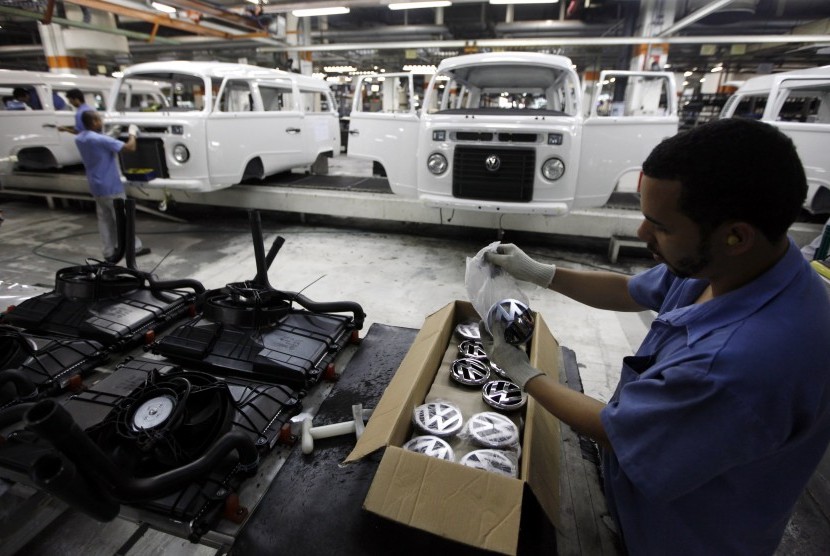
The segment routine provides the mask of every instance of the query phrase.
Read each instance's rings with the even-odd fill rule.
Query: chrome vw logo
[[[493,412],[484,412],[473,415],[469,420],[467,429],[472,438],[479,444],[491,448],[505,448],[519,443],[519,430],[515,423],[507,417],[501,414]]]
[[[460,430],[463,424],[463,417],[459,408],[453,404],[442,402],[432,402],[416,407],[414,411],[414,421],[417,426],[426,433],[441,436],[448,436],[454,434]]]
[[[491,172],[495,172],[499,169],[501,165],[501,161],[497,154],[490,154],[485,160],[485,166],[487,170]]]
[[[454,454],[452,449],[448,443],[442,439],[435,436],[416,436],[403,445],[403,449],[438,458],[453,461],[454,459]]]
[[[497,380],[486,383],[482,390],[482,395],[485,403],[497,409],[508,411],[519,409],[525,405],[526,401],[526,396],[516,384],[505,380]]]
[[[464,358],[455,360],[451,365],[450,372],[450,378],[461,384],[470,386],[483,385],[489,380],[490,368],[488,364],[483,360],[472,358]]]

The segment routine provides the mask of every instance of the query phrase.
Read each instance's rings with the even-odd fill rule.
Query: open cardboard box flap
[[[517,549],[524,483],[529,485],[549,519],[558,526],[559,504],[560,434],[558,421],[532,399],[528,400],[522,449],[521,479],[517,479],[404,450],[400,447],[412,433],[412,410],[423,401],[432,384],[457,323],[479,318],[468,302],[455,301],[429,316],[374,411],[365,431],[345,461],[352,462],[386,446],[385,451],[364,503],[364,508],[389,519],[467,544],[506,554],[515,554]],[[531,364],[558,380],[560,360],[559,346],[544,321],[536,314],[536,325],[531,345]]]

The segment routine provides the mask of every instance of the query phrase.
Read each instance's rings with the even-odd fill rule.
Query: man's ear
[[[725,235],[725,240],[726,248],[733,254],[740,254],[748,250],[753,247],[758,239],[758,230],[753,226],[745,222],[732,222],[726,226]]]

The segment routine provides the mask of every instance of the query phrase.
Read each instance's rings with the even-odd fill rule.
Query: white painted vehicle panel
[[[720,118],[739,117],[758,119],[775,126],[792,138],[796,146],[807,176],[808,186],[805,208],[812,213],[830,213],[830,131],[830,66],[814,68],[761,76],[749,79],[729,98],[720,114]]]
[[[607,113],[600,113],[594,105],[584,118],[582,88],[569,58],[535,53],[507,52],[461,56],[443,60],[425,92],[422,106],[415,106],[411,76],[406,83],[404,73],[365,77],[357,82],[350,120],[349,155],[382,163],[394,194],[419,198],[429,206],[508,213],[562,215],[577,207],[588,207],[604,205],[619,181],[629,173],[639,173],[641,163],[658,141],[677,132],[678,119],[673,75],[661,72],[604,72],[593,95],[594,104],[607,99]]]
[[[0,70],[0,93],[4,100],[12,95],[14,87],[21,87],[29,91],[33,110],[7,110],[4,102],[0,103],[0,158],[14,156],[18,157],[17,168],[25,170],[41,170],[56,169],[81,163],[81,157],[75,145],[73,134],[58,131],[59,126],[75,127],[75,110],[66,100],[65,94],[68,90],[76,88],[83,90],[88,105],[103,111],[116,80],[101,76],[81,76],[72,74],[35,72],[12,70]],[[7,174],[15,168],[7,163],[0,172]],[[64,104],[63,108],[56,108],[56,97]]]
[[[142,106],[124,110],[112,105],[107,115],[107,125],[119,125],[124,129],[132,123],[139,127],[138,153],[121,156],[122,170],[129,181],[135,169],[150,168],[155,176],[144,187],[203,192],[222,189],[249,179],[259,179],[295,168],[310,167],[322,157],[338,156],[340,149],[339,119],[329,85],[320,79],[277,70],[240,64],[174,61],[138,64],[127,68],[117,84],[117,89],[125,94],[132,84],[150,81],[160,86],[165,95],[164,103],[158,106]]]

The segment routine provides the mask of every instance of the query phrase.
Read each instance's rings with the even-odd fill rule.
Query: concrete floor
[[[341,221],[300,223],[296,215],[269,213],[261,215],[266,246],[279,234],[287,240],[268,273],[272,285],[280,290],[299,291],[314,301],[356,301],[367,313],[366,328],[373,322],[419,329],[425,317],[454,299],[468,299],[464,283],[465,261],[495,239],[495,232],[465,231],[439,237],[424,235],[430,231],[414,228],[392,231],[380,229],[344,227],[355,223]],[[144,244],[152,248],[152,254],[137,259],[140,270],[153,270],[161,279],[195,278],[211,289],[254,277],[256,268],[246,212],[197,207],[176,214],[188,220],[184,225],[139,212],[136,227]],[[62,209],[49,210],[43,201],[0,200],[6,221],[0,227],[0,279],[6,284],[52,287],[57,269],[83,263],[86,257],[101,257],[96,222],[91,205],[76,202]],[[553,293],[525,283],[521,285],[533,309],[541,313],[559,341],[577,353],[586,392],[605,401],[612,395],[621,358],[632,353],[646,332],[650,314],[621,314],[591,309]],[[572,251],[516,240],[537,259],[570,268],[599,267],[630,273],[652,264],[648,258],[622,258],[618,265],[610,265],[603,253]]]
[[[380,224],[271,212],[261,215],[266,249],[278,234],[287,240],[268,273],[274,288],[301,292],[314,301],[354,301],[360,303],[367,315],[364,331],[374,322],[418,329],[427,315],[456,299],[465,299],[465,260],[496,239],[494,231],[441,228],[440,232],[422,226]],[[51,289],[57,269],[83,263],[85,258],[101,256],[93,204],[73,201],[51,211],[40,198],[3,197],[0,191],[0,208],[5,219],[0,229],[0,303],[7,304],[11,296]],[[186,222],[172,222],[160,216],[138,212],[136,231],[153,253],[137,260],[140,270],[153,270],[160,279],[195,278],[211,289],[254,277],[256,270],[247,212],[200,206],[181,206],[176,215]],[[522,284],[532,308],[541,313],[561,345],[574,350],[586,393],[607,402],[617,382],[621,358],[632,354],[644,336],[652,318],[652,313],[616,313],[588,308],[552,292]],[[20,553],[53,554],[57,542],[63,554],[88,554],[90,548],[108,539],[105,550],[118,548],[134,533],[136,525],[120,520],[101,525],[76,512],[66,512]],[[630,274],[654,264],[642,251],[623,251],[617,264],[609,264],[605,250],[594,245],[572,246],[551,243],[552,238],[507,234],[502,240],[516,242],[537,259],[570,268],[599,268]],[[150,531],[130,550],[129,554],[215,554],[214,549]],[[788,531],[789,543],[799,536],[799,531]],[[67,547],[66,538],[77,538],[79,542]],[[0,555],[8,553],[0,545]]]

